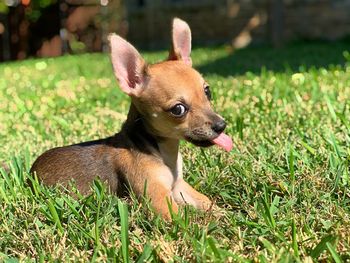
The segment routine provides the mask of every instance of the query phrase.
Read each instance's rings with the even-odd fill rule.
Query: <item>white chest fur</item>
[[[180,179],[182,179],[183,175],[182,169],[183,169],[182,161],[182,157],[178,150],[179,150],[179,141],[177,140],[167,140],[163,142],[158,143],[159,147],[160,153],[164,163],[169,169],[170,173],[166,173],[161,179],[164,183],[172,188],[173,188],[174,184]]]

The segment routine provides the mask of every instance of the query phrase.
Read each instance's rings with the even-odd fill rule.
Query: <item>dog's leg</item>
[[[172,175],[168,167],[161,165],[153,163],[149,160],[146,164],[143,162],[138,165],[143,169],[136,172],[128,178],[129,183],[136,196],[140,198],[140,197],[144,196],[150,199],[151,206],[152,206],[156,213],[160,214],[165,220],[171,220],[171,214],[169,210],[170,208],[174,214],[178,212],[178,207],[172,195],[171,187],[172,185]]]
[[[176,183],[173,189],[172,193],[175,200],[179,205],[185,204],[189,204],[199,209],[203,210],[207,210],[211,207],[212,203],[207,196],[204,195],[200,193],[194,189],[186,182],[182,179],[179,179]]]
[[[146,194],[150,199],[151,204],[156,213],[160,214],[165,220],[171,220],[171,215],[169,209],[171,209],[173,213],[177,213],[178,212],[178,208],[176,203],[172,196],[171,191],[169,188],[165,187],[162,183],[158,182],[155,182],[151,183],[152,187],[150,189],[146,190]]]

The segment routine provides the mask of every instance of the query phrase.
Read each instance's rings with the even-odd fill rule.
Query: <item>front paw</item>
[[[197,208],[204,211],[207,211],[211,209],[213,205],[213,202],[207,197],[203,195],[203,197],[199,200],[198,200],[197,204]]]
[[[171,214],[177,214],[178,212],[178,207],[174,200],[170,199],[171,200],[164,200],[161,202],[152,202],[153,209],[154,209],[157,214],[161,215],[162,218],[166,221],[172,221],[172,217]]]

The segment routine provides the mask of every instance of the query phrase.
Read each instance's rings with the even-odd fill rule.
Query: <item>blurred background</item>
[[[240,48],[253,44],[270,44],[277,48],[289,42],[297,40],[320,40],[333,41],[346,38],[350,35],[350,0],[204,0],[198,1],[190,0],[61,0],[0,0],[0,61],[19,60],[31,57],[44,57],[59,56],[66,53],[99,52],[108,50],[107,41],[108,32],[116,32],[125,37],[139,48],[148,49],[155,49],[168,47],[170,40],[170,21],[176,15],[188,22],[192,30],[194,45],[227,44],[233,48]]]

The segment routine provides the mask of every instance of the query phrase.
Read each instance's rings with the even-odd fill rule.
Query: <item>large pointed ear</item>
[[[187,64],[192,67],[192,61],[190,56],[191,50],[191,31],[189,25],[184,21],[178,18],[174,18],[173,22],[172,33],[172,47],[169,54],[169,60],[182,60]]]
[[[110,46],[111,50],[111,58],[115,75],[123,92],[131,96],[135,96],[139,95],[142,90],[146,77],[146,64],[136,49],[128,42],[119,36],[115,34],[111,34],[109,37]]]

